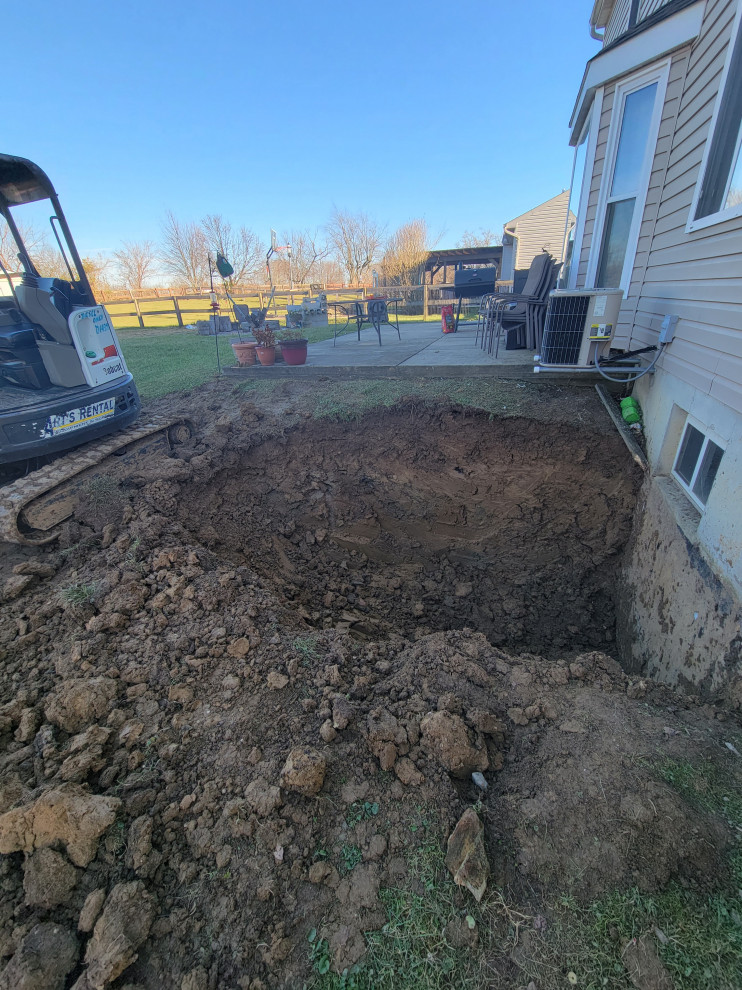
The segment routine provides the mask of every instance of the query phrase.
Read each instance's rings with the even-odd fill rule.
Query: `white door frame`
[[[644,161],[637,188],[636,202],[627,244],[620,285],[610,287],[624,289],[624,299],[628,296],[651,174],[656,154],[656,147],[664,106],[671,62],[669,58],[628,77],[617,84],[614,96],[609,134],[590,251],[586,281],[586,286],[594,287],[602,245],[609,192],[613,177],[626,98],[632,93],[656,82],[657,86],[654,106],[647,139]]]

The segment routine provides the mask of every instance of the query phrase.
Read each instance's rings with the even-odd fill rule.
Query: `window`
[[[701,170],[701,180],[697,186],[688,226],[691,230],[738,216],[742,214],[742,98],[742,32],[739,28],[740,16],[738,12],[733,29],[729,52],[725,66]]]
[[[600,222],[595,232],[595,242],[600,248],[593,260],[593,286],[600,288],[628,288],[646,196],[667,78],[667,65],[648,74],[625,82],[617,87],[614,99],[614,110],[609,141],[611,152],[607,157],[598,215]]]
[[[673,473],[676,479],[699,508],[704,509],[719,468],[725,449],[718,443],[711,439],[703,427],[688,420],[678,450],[673,469]]]

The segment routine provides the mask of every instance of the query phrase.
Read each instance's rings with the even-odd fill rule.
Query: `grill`
[[[586,320],[591,299],[589,293],[581,294],[554,294],[550,297],[541,346],[541,364],[574,365],[578,363],[582,344]]]
[[[498,270],[494,267],[481,267],[477,268],[461,269],[454,272],[454,297],[458,299],[469,298],[477,298],[488,293],[493,293],[495,289],[495,283]]]

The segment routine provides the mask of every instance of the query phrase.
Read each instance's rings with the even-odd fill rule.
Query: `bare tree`
[[[19,270],[20,264],[18,257],[18,247],[4,218],[0,216],[0,260],[8,272],[15,272]],[[21,223],[17,223],[19,233],[28,252],[33,259],[37,251],[51,250],[47,245],[45,235],[32,226]]]
[[[320,281],[321,263],[331,254],[331,247],[321,240],[318,230],[304,229],[281,233],[281,243],[291,245],[291,276],[297,284],[306,284],[313,281]],[[288,259],[283,252],[272,266],[277,282],[289,283],[289,266]]]
[[[114,252],[114,261],[119,280],[133,289],[140,290],[144,287],[145,282],[155,274],[157,265],[157,259],[155,246],[150,240],[135,242],[125,241],[120,249]]]
[[[230,289],[239,284],[260,281],[264,268],[265,248],[256,233],[243,226],[236,230],[222,215],[208,215],[200,223],[206,243],[213,256],[219,251],[232,265],[234,272],[227,281]]]
[[[353,214],[335,207],[327,226],[327,233],[339,263],[343,269],[350,284],[360,285],[379,255],[383,239],[383,228],[364,213]]]
[[[163,240],[160,251],[160,259],[162,267],[176,285],[186,288],[193,292],[199,291],[208,281],[208,244],[203,230],[197,223],[180,221],[172,212],[168,210],[162,223],[162,234]]]
[[[430,246],[430,239],[425,219],[418,218],[401,225],[388,240],[381,263],[381,269],[386,285],[415,285],[420,283],[424,265]]]
[[[110,274],[113,263],[113,259],[101,254],[89,255],[82,258],[82,263],[93,293],[97,298],[104,291],[109,290],[111,286]]]
[[[480,228],[478,232],[467,230],[463,233],[456,247],[464,248],[471,247],[487,247],[500,245],[502,242],[501,234],[487,228]]]

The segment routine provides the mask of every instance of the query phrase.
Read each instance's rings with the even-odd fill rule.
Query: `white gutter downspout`
[[[597,32],[595,25],[591,20],[590,25],[590,37],[595,40],[604,41],[605,29],[602,34]]]

